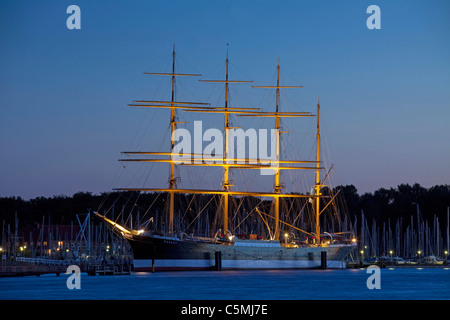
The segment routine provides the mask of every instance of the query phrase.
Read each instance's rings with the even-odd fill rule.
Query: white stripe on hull
[[[320,267],[321,263],[320,261],[299,260],[222,260],[222,269],[284,269],[307,268],[316,268]],[[158,259],[154,261],[154,269],[205,269],[212,268],[216,265],[214,260],[176,259]],[[135,271],[147,271],[152,269],[152,259],[140,259],[138,260],[134,260],[134,267]],[[327,260],[327,268],[345,268],[345,262],[336,260]]]

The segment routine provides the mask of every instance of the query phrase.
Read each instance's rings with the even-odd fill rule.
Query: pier
[[[10,277],[33,276],[39,276],[45,274],[56,274],[58,277],[61,273],[65,273],[68,267],[60,266],[49,266],[27,265],[4,265],[0,267],[0,277]]]
[[[34,258],[19,258],[14,261],[2,262],[0,265],[0,277],[38,276],[45,274],[56,274],[58,277],[61,273],[65,274],[67,272],[67,268],[71,265],[77,265],[82,273],[86,273],[90,276],[101,275],[130,275],[132,270],[132,265],[130,261],[123,261],[111,263],[80,263],[75,261],[63,260],[54,260]]]
[[[131,265],[129,264],[122,264],[120,265],[92,265],[87,267],[86,270],[89,276],[94,276],[98,275],[102,276],[109,275],[130,275],[131,273]]]

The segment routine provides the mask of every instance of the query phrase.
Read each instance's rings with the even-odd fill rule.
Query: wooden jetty
[[[0,277],[39,276],[45,274],[54,274],[58,275],[67,273],[67,268],[71,265],[77,265],[82,273],[86,273],[90,276],[101,275],[130,275],[133,267],[129,261],[122,261],[111,263],[77,263],[73,261],[65,260],[34,259],[32,258],[16,258],[16,261],[3,261],[0,265]]]
[[[43,274],[56,274],[58,277],[62,273],[66,273],[67,267],[65,266],[38,265],[2,265],[0,268],[0,277],[10,277],[33,276],[39,276]]]
[[[121,264],[123,265],[94,265],[88,266],[87,271],[88,275],[92,276],[99,275],[130,275],[131,273],[131,265],[125,265]]]

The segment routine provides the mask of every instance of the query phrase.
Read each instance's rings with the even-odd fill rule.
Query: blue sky
[[[274,80],[276,63],[279,57],[284,83],[305,85],[305,89],[285,94],[291,110],[314,111],[319,94],[322,110],[325,150],[335,168],[334,184],[354,184],[360,192],[371,192],[381,187],[394,187],[402,183],[419,183],[426,187],[450,183],[450,18],[449,1],[361,1],[113,1],[55,1],[1,1],[0,10],[0,196],[21,196],[25,198],[63,194],[70,195],[78,191],[103,192],[119,186],[115,178],[120,168],[120,151],[139,146],[146,128],[143,119],[151,120],[156,125],[166,124],[168,116],[126,107],[132,100],[151,97],[168,98],[165,84],[141,74],[146,71],[169,71],[172,46],[177,45],[177,66],[184,72],[202,73],[209,78],[223,76],[225,53],[229,42],[232,77],[264,84]],[[181,80],[177,92],[182,96],[197,100],[211,100],[211,87]],[[244,88],[232,90],[233,103],[250,105],[265,104],[260,95]],[[66,28],[67,6],[77,4],[81,10],[81,30],[70,30]],[[377,4],[381,10],[381,30],[369,30],[366,26],[367,6]],[[163,168],[161,176],[153,178],[166,183],[168,171]],[[151,141],[159,144],[164,138],[152,136]],[[274,98],[270,95],[264,108],[269,108]],[[212,93],[221,93],[215,86]]]

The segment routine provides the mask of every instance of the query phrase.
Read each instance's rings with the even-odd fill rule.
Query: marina
[[[70,229],[58,225],[44,226],[37,230],[38,237],[33,237],[33,233],[20,228],[16,230],[4,227],[2,234],[0,276],[21,276],[65,273],[68,265],[79,265],[82,271],[92,275],[131,275],[134,271],[133,252],[125,240],[117,236],[104,224],[92,215],[88,214],[79,215],[79,225],[72,224]],[[437,228],[439,224],[437,217],[431,225],[422,220],[419,211],[406,221],[411,223],[401,227],[399,219],[394,233],[387,223],[388,228],[370,227],[364,215],[353,224],[357,241],[357,245],[348,257],[344,260],[346,268],[365,268],[374,265],[384,268],[388,267],[405,268],[446,268],[449,262],[446,244],[448,240],[448,226],[447,221]],[[222,270],[221,257],[216,252],[209,270]],[[62,230],[73,230],[71,237]],[[324,263],[311,267],[323,269]],[[149,268],[148,271],[155,273],[155,269]],[[21,214],[16,214],[18,221]],[[394,249],[404,248],[398,251]]]

